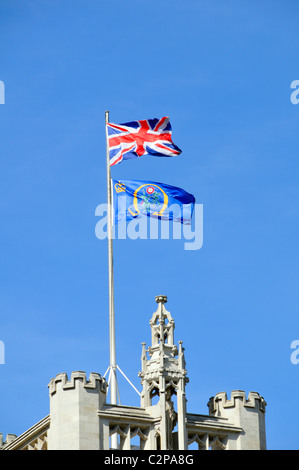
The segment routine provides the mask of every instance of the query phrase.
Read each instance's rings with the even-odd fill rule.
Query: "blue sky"
[[[108,315],[107,243],[95,237],[96,205],[106,202],[106,175],[104,113],[109,109],[111,122],[170,116],[174,141],[182,150],[180,157],[171,159],[143,158],[118,165],[111,171],[114,178],[155,180],[180,187],[193,194],[204,209],[204,243],[199,251],[185,251],[183,240],[114,240],[117,363],[138,388],[142,340],[150,344],[149,319],[156,308],[155,295],[168,295],[167,307],[176,322],[175,341],[183,340],[190,381],[187,386],[187,411],[208,414],[207,400],[218,392],[237,389],[258,391],[268,403],[266,417],[268,449],[298,449],[298,409],[299,366],[291,363],[291,342],[299,338],[298,323],[298,212],[298,149],[299,105],[291,104],[291,81],[299,79],[298,1],[171,0],[110,0],[2,0],[0,7],[0,79],[5,85],[5,104],[0,106],[0,214],[1,218],[0,301],[0,339],[5,345],[5,364],[0,365],[0,432],[20,434],[49,413],[48,383],[57,373],[79,370],[104,373],[109,363]],[[120,378],[122,404],[139,405],[138,395]]]

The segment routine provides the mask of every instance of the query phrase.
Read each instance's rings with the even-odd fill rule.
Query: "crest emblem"
[[[133,208],[128,208],[131,215],[135,217],[142,214],[143,215],[161,216],[167,207],[168,203],[168,197],[164,190],[158,185],[150,183],[152,184],[144,184],[140,186],[135,190],[133,202],[134,211],[132,210]]]
[[[123,183],[119,182],[117,182],[114,187],[115,187],[115,189],[117,193],[124,192],[125,192],[126,188],[126,187]]]

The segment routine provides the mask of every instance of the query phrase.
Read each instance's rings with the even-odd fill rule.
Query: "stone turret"
[[[266,401],[256,392],[249,392],[247,399],[245,392],[241,390],[236,390],[231,392],[231,399],[228,399],[225,392],[216,393],[215,397],[211,397],[208,403],[210,416],[225,418],[235,425],[244,430],[236,437],[235,442],[230,443],[231,450],[266,450],[266,438],[265,421]]]
[[[3,435],[4,434],[0,433],[0,450],[1,450],[7,445],[8,445],[14,441],[17,437],[15,434],[7,434],[6,438],[4,441]]]
[[[106,400],[106,396],[107,382],[97,373],[91,373],[88,381],[85,372],[78,371],[71,374],[71,378],[69,381],[66,373],[59,374],[49,382],[50,408],[50,427],[48,435],[48,450],[88,450],[92,449],[96,450],[100,449],[100,435],[98,411],[102,407]]]
[[[160,425],[157,431],[160,437],[160,446],[162,450],[170,450],[174,448],[185,449],[187,444],[186,423],[186,409],[185,386],[188,381],[186,374],[184,352],[181,341],[179,344],[179,350],[174,343],[174,320],[164,306],[167,301],[167,296],[157,296],[158,309],[153,315],[150,321],[151,331],[151,345],[146,352],[145,343],[142,343],[142,371],[138,374],[141,378],[142,389],[141,400],[141,406],[148,410],[152,414],[161,417]],[[177,412],[175,411],[173,402],[171,399],[173,395],[176,395],[177,400]],[[158,399],[158,403],[154,405],[153,400],[156,395]],[[177,424],[177,435],[172,432]]]

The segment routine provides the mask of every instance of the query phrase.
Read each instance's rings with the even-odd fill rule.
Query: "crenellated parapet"
[[[233,390],[229,399],[225,392],[221,392],[210,398],[208,404],[210,416],[227,419],[232,424],[242,429],[242,431],[236,440],[230,443],[231,448],[252,450],[255,449],[266,450],[265,414],[266,408],[266,403],[263,397],[256,392],[250,391],[247,398],[245,391],[239,390]]]
[[[98,373],[90,373],[88,381],[86,372],[80,371],[75,371],[71,373],[70,381],[66,373],[57,374],[55,378],[52,378],[48,386],[50,395],[51,396],[56,393],[58,389],[67,390],[74,389],[79,385],[86,389],[97,389],[106,394],[108,384],[105,379]]]
[[[48,434],[48,450],[73,450],[78,449],[83,450],[100,448],[99,422],[98,411],[103,407],[106,402],[107,382],[99,373],[91,373],[88,380],[86,373],[81,371],[76,371],[71,374],[70,380],[66,373],[61,373],[51,380],[49,384],[50,406],[50,426]]]
[[[262,396],[256,392],[250,391],[247,398],[245,391],[241,390],[235,390],[231,392],[231,397],[232,398],[228,399],[226,392],[220,392],[215,395],[215,397],[211,397],[208,403],[209,411],[209,415],[216,415],[220,412],[220,408],[234,408],[240,403],[246,408],[254,408],[264,413],[266,412],[266,402]]]
[[[6,446],[13,442],[17,437],[15,434],[7,434],[5,440],[3,439],[3,435],[4,434],[0,433],[0,450],[1,450]]]

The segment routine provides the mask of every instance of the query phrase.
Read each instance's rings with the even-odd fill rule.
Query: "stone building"
[[[232,391],[229,399],[224,392],[218,393],[208,401],[208,415],[188,413],[186,403],[186,386],[188,382],[184,351],[181,340],[176,346],[174,340],[174,320],[164,306],[168,299],[164,296],[159,296],[155,298],[159,307],[150,320],[151,334],[151,344],[146,350],[146,345],[142,342],[141,371],[139,375],[142,387],[140,407],[112,405],[107,402],[107,393],[108,383],[99,373],[91,373],[87,379],[86,372],[74,371],[69,379],[66,373],[59,374],[49,382],[50,409],[48,415],[19,436],[9,434],[4,442],[0,433],[0,449],[5,450],[108,450],[112,448],[123,450],[137,449],[144,450],[187,450],[196,445],[199,450],[266,450],[265,415],[266,400],[255,392],[249,392],[247,398],[244,391],[238,390]],[[136,438],[139,442],[136,447]]]

